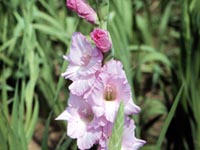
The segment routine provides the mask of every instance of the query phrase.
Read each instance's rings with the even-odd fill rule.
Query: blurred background
[[[108,29],[111,35],[115,50],[114,57],[122,61],[130,84],[133,92],[134,102],[141,107],[141,111],[137,116],[133,116],[137,125],[136,136],[147,141],[147,143],[141,150],[200,150],[200,31],[200,0],[110,0],[110,12],[108,22]],[[66,136],[66,123],[63,121],[56,121],[54,120],[66,107],[68,96],[68,86],[71,82],[63,79],[60,74],[65,71],[67,65],[62,56],[67,53],[70,47],[72,32],[79,31],[88,36],[94,27],[79,17],[73,12],[67,9],[65,5],[65,0],[0,0],[0,150],[77,150],[75,141]],[[87,0],[95,10],[96,6],[93,0]]]

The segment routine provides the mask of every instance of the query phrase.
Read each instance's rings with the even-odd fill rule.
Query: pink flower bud
[[[67,7],[71,9],[77,13],[79,17],[86,19],[87,21],[93,24],[97,23],[98,19],[96,12],[87,4],[85,0],[66,0],[66,3]]]
[[[95,43],[97,48],[103,52],[106,52],[110,50],[112,46],[112,44],[111,40],[109,36],[109,32],[105,30],[97,28],[98,29],[94,29],[90,34],[90,35],[92,39]]]

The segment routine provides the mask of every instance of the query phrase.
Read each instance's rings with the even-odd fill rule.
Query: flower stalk
[[[145,141],[135,138],[135,123],[129,116],[140,112],[140,108],[133,103],[131,89],[121,62],[112,58],[106,62],[104,62],[104,53],[110,52],[112,45],[112,41],[109,33],[107,30],[107,23],[109,12],[109,0],[96,0],[97,8],[97,13],[83,0],[67,0],[67,6],[78,14],[82,18],[95,25],[98,19],[100,22],[99,28],[95,28],[90,34],[91,38],[94,43],[90,43],[84,35],[78,32],[73,34],[69,55],[63,57],[69,64],[66,70],[62,75],[63,77],[72,81],[71,85],[69,86],[70,94],[68,102],[68,106],[64,112],[55,119],[60,120],[64,120],[68,122],[67,131],[67,135],[77,140],[78,149],[90,149],[94,144],[98,144],[98,150],[106,150],[110,148],[109,143],[118,142],[116,143],[122,150],[131,149],[137,149],[143,145],[144,145]],[[121,133],[118,141],[115,141],[118,125],[114,122],[120,122]]]

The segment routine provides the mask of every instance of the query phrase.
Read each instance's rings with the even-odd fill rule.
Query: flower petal
[[[134,104],[131,98],[125,105],[124,110],[126,115],[131,115],[136,114],[140,112],[140,107]]]
[[[67,120],[65,121],[70,120],[68,119],[72,117],[71,116],[67,110],[63,111],[55,120]]]
[[[72,83],[69,87],[70,90],[72,94],[79,96],[81,96],[87,91],[88,91],[94,82],[95,80],[95,78],[91,76],[91,78],[82,80],[77,80],[73,82]]]
[[[86,132],[88,133],[84,134],[85,135],[77,139],[77,142],[78,148],[82,150],[89,149],[97,142],[101,135],[101,132]]]
[[[105,104],[105,116],[107,120],[113,123],[115,120],[117,112],[119,107],[119,103],[115,102],[106,101]]]
[[[73,121],[69,121],[67,127],[67,135],[71,137],[72,138],[78,138],[82,136],[86,133],[86,126],[83,121],[80,120],[82,119],[78,118],[80,117],[74,116],[74,120]]]
[[[135,125],[133,121],[134,120],[129,119],[131,118],[126,117],[124,129],[122,144],[122,150],[136,150],[138,149],[146,143],[145,141],[138,139],[135,137]]]

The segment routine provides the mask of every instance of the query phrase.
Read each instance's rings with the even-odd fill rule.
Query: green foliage
[[[166,119],[161,132],[156,145],[157,149],[161,149],[162,142],[164,141],[164,138],[170,123],[172,119],[175,114],[175,112],[177,108],[178,104],[180,100],[181,95],[184,87],[184,84],[183,84],[180,89],[176,97],[172,106]]]
[[[27,148],[27,144],[30,140],[33,134],[35,125],[37,121],[38,117],[38,113],[39,109],[38,101],[36,98],[35,103],[33,106],[33,111],[31,108],[31,113],[33,114],[29,117],[31,117],[31,121],[29,122],[29,126],[27,129],[25,126],[28,122],[30,119],[28,118],[24,120],[24,116],[25,112],[23,107],[25,102],[24,100],[23,89],[21,91],[23,92],[19,93],[19,82],[17,82],[17,84],[15,88],[15,91],[13,99],[12,98],[13,103],[11,115],[11,117],[7,116],[6,115],[4,112],[4,108],[0,107],[1,111],[0,116],[1,114],[2,122],[1,120],[0,130],[2,131],[1,138],[4,142],[2,143],[2,147],[5,147],[6,150],[8,146],[10,150],[18,149],[26,150]],[[24,87],[24,86],[25,85],[21,86]],[[20,100],[21,98],[21,102]]]
[[[47,150],[48,148],[48,131],[50,126],[50,122],[52,115],[52,111],[49,115],[48,119],[46,123],[44,134],[42,142],[42,150]]]
[[[199,1],[193,0],[189,1],[185,0],[183,4],[182,5],[182,14],[183,14],[181,23],[182,29],[181,40],[186,42],[182,43],[181,42],[181,46],[180,69],[181,81],[186,84],[185,88],[184,89],[184,94],[182,97],[182,106],[185,112],[185,113],[189,115],[188,121],[191,126],[191,128],[190,128],[193,140],[193,148],[197,150],[198,149],[200,148],[200,136],[199,132],[200,126],[199,116],[200,114],[199,110],[200,106],[199,99],[200,93],[199,95],[200,75],[200,60],[199,62],[200,49],[199,38],[200,40],[199,23],[199,11],[200,5]],[[187,140],[187,144],[190,146],[191,145]]]
[[[119,108],[116,119],[114,125],[112,132],[112,134],[109,141],[108,149],[110,150],[114,149],[117,150],[121,150],[121,146],[123,133],[124,121],[124,106],[122,102],[119,107]]]
[[[38,1],[32,0],[28,1],[20,0],[21,1],[13,0],[13,3],[4,1],[0,2],[0,18],[2,21],[0,27],[0,53],[1,69],[0,71],[1,99],[0,103],[1,107],[1,113],[0,113],[2,120],[0,127],[2,135],[1,133],[0,138],[3,140],[1,148],[6,149],[17,149],[26,150],[31,139],[32,139],[37,121],[39,117],[39,107],[41,112],[47,116],[49,116],[47,111],[52,109],[54,116],[59,114],[65,107],[59,99],[59,94],[63,88],[64,80],[60,77],[61,69],[59,69],[62,64],[62,56],[65,52],[68,46],[71,35],[76,28],[76,18],[68,17],[65,7],[65,2],[58,2],[54,0],[51,0],[47,2],[42,0]],[[68,94],[66,90],[64,94],[66,98]],[[66,64],[63,64],[63,68],[66,68]],[[40,107],[38,106],[42,103],[44,106]]]

